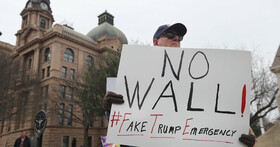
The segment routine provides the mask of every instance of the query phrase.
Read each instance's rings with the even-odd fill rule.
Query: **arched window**
[[[40,27],[44,29],[46,28],[46,23],[44,19],[42,19],[40,23]]]
[[[68,48],[67,48],[64,53],[64,60],[68,62],[72,62],[73,64],[74,60],[74,54],[72,50]]]
[[[86,64],[87,66],[91,66],[93,63],[94,62],[92,57],[91,56],[87,56],[86,60]]]
[[[51,49],[47,48],[44,53],[44,60],[45,62],[50,60],[51,56],[50,50]]]

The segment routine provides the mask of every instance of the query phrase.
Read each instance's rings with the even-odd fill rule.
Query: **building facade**
[[[12,45],[8,43],[0,41],[0,53],[7,53],[15,60],[19,61],[19,78],[21,82],[17,84],[21,89],[29,92],[28,97],[28,103],[20,113],[17,113],[9,119],[5,119],[0,122],[0,147],[12,147],[15,141],[20,135],[22,131],[26,131],[31,140],[33,145],[35,145],[36,139],[36,135],[34,131],[34,117],[39,110],[46,110],[48,117],[48,122],[42,137],[42,147],[71,147],[75,137],[77,147],[83,146],[83,138],[84,130],[82,125],[72,120],[72,113],[78,116],[82,115],[80,108],[74,102],[75,98],[73,88],[63,83],[63,79],[73,80],[76,76],[85,71],[87,67],[87,63],[94,61],[102,54],[108,50],[121,51],[122,45],[127,43],[126,36],[118,29],[114,27],[114,16],[110,14],[106,11],[98,16],[99,24],[85,35],[74,30],[71,26],[63,24],[54,24],[54,19],[50,4],[50,0],[28,0],[24,8],[20,14],[22,18],[22,22],[20,30],[16,34],[16,45]],[[96,147],[100,145],[100,135],[106,135],[107,121],[104,117],[99,117],[92,125],[89,130],[89,146]],[[40,81],[37,85],[21,86],[21,84],[32,79],[36,79]],[[50,108],[57,108],[59,113],[50,112]],[[11,111],[17,112],[17,107]]]

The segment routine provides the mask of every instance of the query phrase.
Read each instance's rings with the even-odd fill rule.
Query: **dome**
[[[97,39],[103,36],[103,35],[107,35],[113,37],[120,37],[123,42],[123,43],[127,44],[128,42],[126,37],[122,31],[121,31],[117,28],[113,26],[113,20],[114,16],[113,16],[106,11],[104,13],[98,16],[99,20],[99,26],[98,26],[94,28],[90,31],[88,32],[87,36],[96,41],[99,40]]]

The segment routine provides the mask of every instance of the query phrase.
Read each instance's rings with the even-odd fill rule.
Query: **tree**
[[[88,139],[88,131],[89,127],[94,121],[96,116],[102,116],[104,115],[103,104],[102,105],[103,98],[106,92],[106,79],[107,77],[116,76],[118,68],[120,56],[118,52],[111,52],[107,51],[101,58],[101,60],[97,60],[97,66],[93,63],[88,66],[88,70],[85,75],[81,82],[76,82],[77,85],[75,89],[76,94],[79,99],[79,102],[77,102],[83,113],[84,139],[84,147],[87,147]]]
[[[36,97],[36,93],[33,93],[38,86],[39,82],[36,75],[31,76],[31,78],[27,81],[28,80],[23,80],[22,75],[22,71],[20,71],[19,64],[18,60],[14,58],[8,54],[4,53],[0,53],[0,70],[0,84],[0,116],[1,128],[3,128],[4,121],[10,122],[5,124],[10,124],[11,121],[15,121],[19,124],[21,122],[17,122],[19,118],[22,118],[23,113],[28,113],[33,109],[27,109],[27,107],[31,107],[32,106],[27,104],[31,101],[36,102],[32,98]],[[17,116],[19,117],[15,117],[15,115]],[[32,92],[32,97],[31,95]]]
[[[90,127],[98,117],[104,116],[103,103],[102,104],[103,98],[106,92],[106,77],[116,77],[120,58],[120,53],[113,51],[106,51],[99,58],[87,65],[87,70],[80,74],[75,76],[75,80],[62,80],[60,84],[66,85],[74,89],[75,99],[73,100],[74,104],[78,107],[82,114],[79,114],[72,112],[73,120],[74,121],[80,124],[84,127],[84,137],[83,146],[86,147],[88,146],[88,131]],[[57,101],[58,99],[51,98],[53,105],[52,111],[59,113],[61,113],[59,108],[59,104],[64,100]],[[56,97],[60,97],[60,91],[56,91],[57,95]],[[69,113],[67,110],[65,112]],[[63,116],[66,117],[68,116]]]
[[[252,97],[250,103],[252,105],[251,109],[252,107],[253,114],[250,119],[250,123],[251,125],[255,123],[258,119],[263,118],[270,112],[278,107],[277,106],[275,99],[276,99],[276,95],[279,89],[278,88],[276,81],[275,75],[274,74],[270,72],[268,64],[266,60],[262,56],[255,54],[253,54],[252,69],[252,89],[251,87],[252,93],[251,91]]]

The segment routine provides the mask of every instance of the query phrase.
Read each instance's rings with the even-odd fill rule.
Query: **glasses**
[[[174,39],[175,36],[177,36],[179,41],[182,41],[183,40],[183,36],[180,36],[170,32],[165,32],[167,33],[164,33],[160,36],[165,36],[169,39]]]

